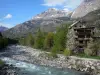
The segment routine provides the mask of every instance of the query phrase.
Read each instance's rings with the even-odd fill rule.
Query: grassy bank
[[[100,56],[88,56],[84,54],[78,54],[77,57],[85,58],[94,59],[99,59],[100,61]]]

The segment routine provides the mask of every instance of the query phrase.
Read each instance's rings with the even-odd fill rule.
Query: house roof
[[[91,24],[86,23],[85,21],[80,20],[75,22],[68,28],[70,29],[74,26],[79,24],[79,23],[87,28],[94,28],[95,26]]]
[[[69,28],[69,29],[76,25],[76,24],[80,22],[78,21],[74,22]]]

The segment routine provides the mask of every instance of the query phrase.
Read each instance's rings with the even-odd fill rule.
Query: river
[[[37,65],[27,62],[19,60],[13,59],[12,56],[17,55],[21,55],[26,54],[24,52],[20,52],[21,48],[21,45],[19,49],[19,47],[17,48],[19,50],[16,50],[16,48],[13,48],[17,46],[14,46],[12,47],[11,45],[11,49],[9,45],[9,48],[6,49],[9,49],[4,51],[6,52],[1,52],[0,55],[0,59],[4,61],[5,63],[9,65],[14,65],[12,66],[19,68],[17,69],[16,70],[17,75],[85,75],[85,73],[73,70],[67,69],[60,69],[52,67],[43,66]],[[12,49],[15,49],[15,50],[12,51]]]

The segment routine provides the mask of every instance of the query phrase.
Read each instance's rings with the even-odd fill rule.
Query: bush
[[[57,47],[53,47],[51,52],[51,56],[55,57],[56,59],[57,57]]]
[[[72,53],[72,51],[67,49],[64,50],[64,55],[66,56],[70,56]]]

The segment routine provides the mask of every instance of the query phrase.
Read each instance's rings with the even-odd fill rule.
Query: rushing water
[[[51,67],[41,66],[35,65],[28,63],[15,60],[14,60],[10,58],[2,57],[4,58],[1,58],[3,61],[10,65],[14,65],[13,66],[18,68],[21,70],[17,70],[15,71],[19,74],[17,75],[86,75],[84,73],[72,70],[66,69],[61,70],[63,69],[59,69]]]
[[[18,74],[19,75],[85,75],[85,73],[73,70],[65,69],[59,69],[51,67],[42,66],[38,65],[36,65],[29,63],[25,62],[12,59],[11,56],[16,55],[25,54],[19,50],[22,50],[22,47],[18,46],[19,47],[14,46],[10,46],[10,49],[5,51],[6,52],[1,52],[0,55],[0,59],[4,61],[6,64],[11,65],[12,65],[16,68],[17,66],[17,69],[15,69]]]

